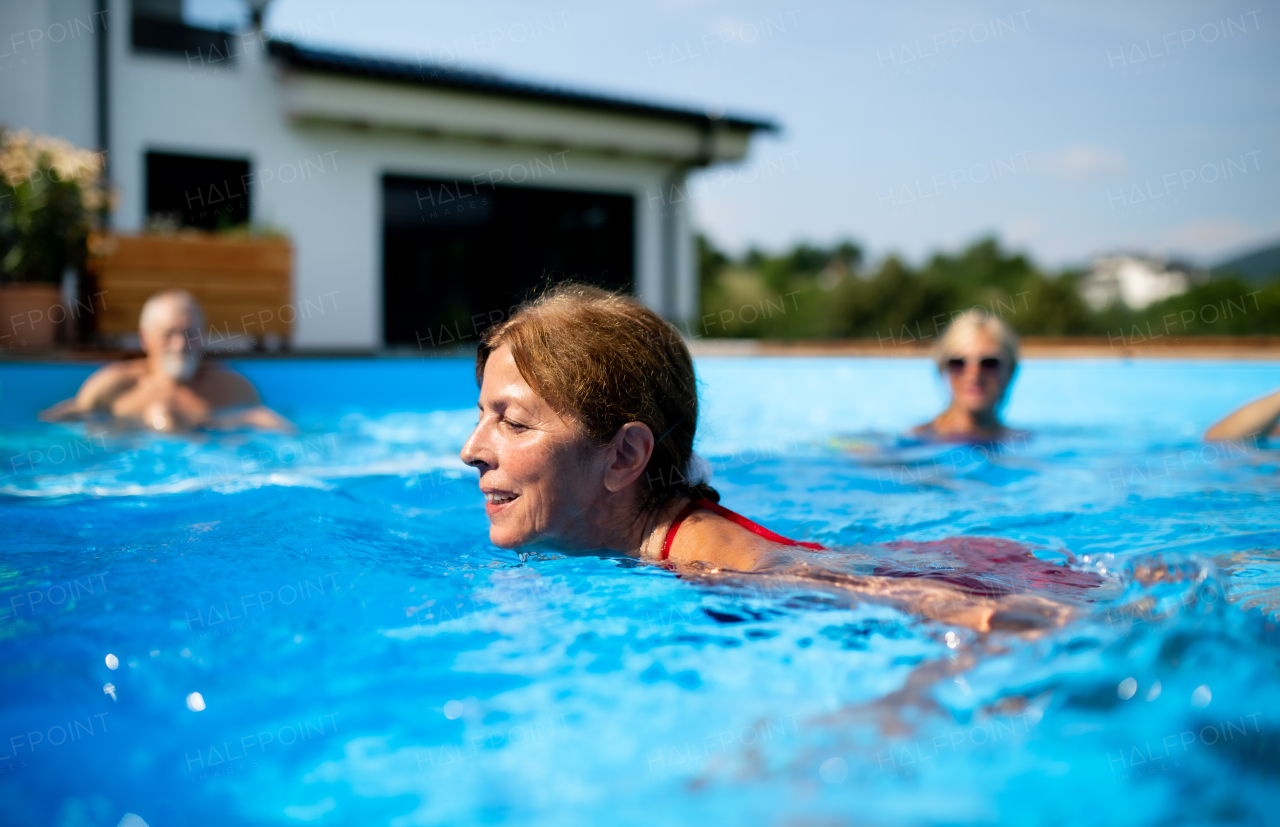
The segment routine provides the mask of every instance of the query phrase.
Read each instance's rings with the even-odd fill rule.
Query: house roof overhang
[[[324,122],[412,131],[433,135],[596,151],[607,154],[653,158],[698,166],[744,158],[752,133],[779,131],[771,121],[733,116],[715,117],[694,111],[528,83],[482,73],[444,67],[320,51],[274,40],[268,48],[282,70],[285,109],[294,122]]]

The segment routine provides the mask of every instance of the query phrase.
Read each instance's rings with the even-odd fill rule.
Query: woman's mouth
[[[492,491],[490,492],[484,492],[486,513],[492,516],[518,498],[518,494],[500,491]]]

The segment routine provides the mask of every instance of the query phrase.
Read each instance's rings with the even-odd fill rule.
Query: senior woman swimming
[[[999,418],[999,410],[1015,373],[1018,359],[1018,339],[1011,327],[1001,319],[975,308],[957,317],[946,329],[935,347],[935,359],[940,374],[947,377],[951,393],[951,401],[947,409],[929,422],[912,430],[911,435],[920,438],[946,440],[978,440],[995,439],[1010,433]]]
[[[507,550],[539,544],[567,551],[611,551],[703,574],[727,571],[801,579],[903,606],[911,611],[984,630],[997,627],[1028,628],[1062,622],[1071,613],[1063,604],[1028,595],[991,594],[919,578],[867,576],[868,566],[854,574],[833,555],[815,554],[823,547],[782,537],[718,505],[719,495],[694,471],[693,447],[698,411],[696,381],[690,353],[674,327],[632,299],[586,287],[567,285],[544,295],[486,333],[478,349],[479,421],[460,453],[463,461],[478,470],[493,544]],[[859,555],[840,555],[849,562]]]

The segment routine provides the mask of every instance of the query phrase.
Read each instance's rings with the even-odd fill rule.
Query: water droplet
[[[462,702],[457,700],[450,700],[444,704],[444,716],[450,720],[454,720],[458,718],[463,714],[464,708]]]
[[[200,692],[191,692],[186,698],[186,704],[189,709],[196,712],[203,711],[206,707],[205,702]]]
[[[1160,696],[1162,687],[1161,686],[1161,681],[1155,681],[1146,694],[1146,700],[1150,702],[1155,700]]]
[[[118,669],[119,661],[116,655],[108,653],[105,658],[105,664],[110,670],[114,670]]]
[[[1121,681],[1118,686],[1117,691],[1118,696],[1124,700],[1132,699],[1137,690],[1137,682],[1135,678],[1130,677]]]
[[[1191,696],[1191,705],[1201,708],[1207,707],[1210,703],[1212,699],[1212,694],[1208,685],[1201,685],[1194,690]]]
[[[845,781],[848,775],[848,767],[847,763],[843,758],[837,757],[827,759],[819,766],[819,775],[824,782],[831,784],[839,784]]]

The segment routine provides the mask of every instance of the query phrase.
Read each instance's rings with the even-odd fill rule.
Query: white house
[[[1080,284],[1080,295],[1092,309],[1099,311],[1118,303],[1135,310],[1141,310],[1158,301],[1186,292],[1199,278],[1199,274],[1189,268],[1135,255],[1116,255],[1096,259]]]
[[[307,48],[305,31],[266,34],[257,25],[234,35],[184,24],[179,0],[37,0],[0,6],[0,32],[13,34],[0,43],[0,124],[64,137],[81,146],[105,148],[119,204],[111,220],[116,231],[136,232],[158,217],[207,228],[246,220],[284,230],[294,247],[293,295],[298,299],[326,297],[336,311],[299,317],[292,332],[294,348],[370,348],[431,342],[435,324],[499,314],[544,277],[574,276],[633,290],[650,306],[671,319],[689,319],[697,314],[697,285],[689,213],[681,202],[689,169],[744,158],[752,133],[775,128],[767,122],[707,114],[549,87],[436,65],[368,58]]]

